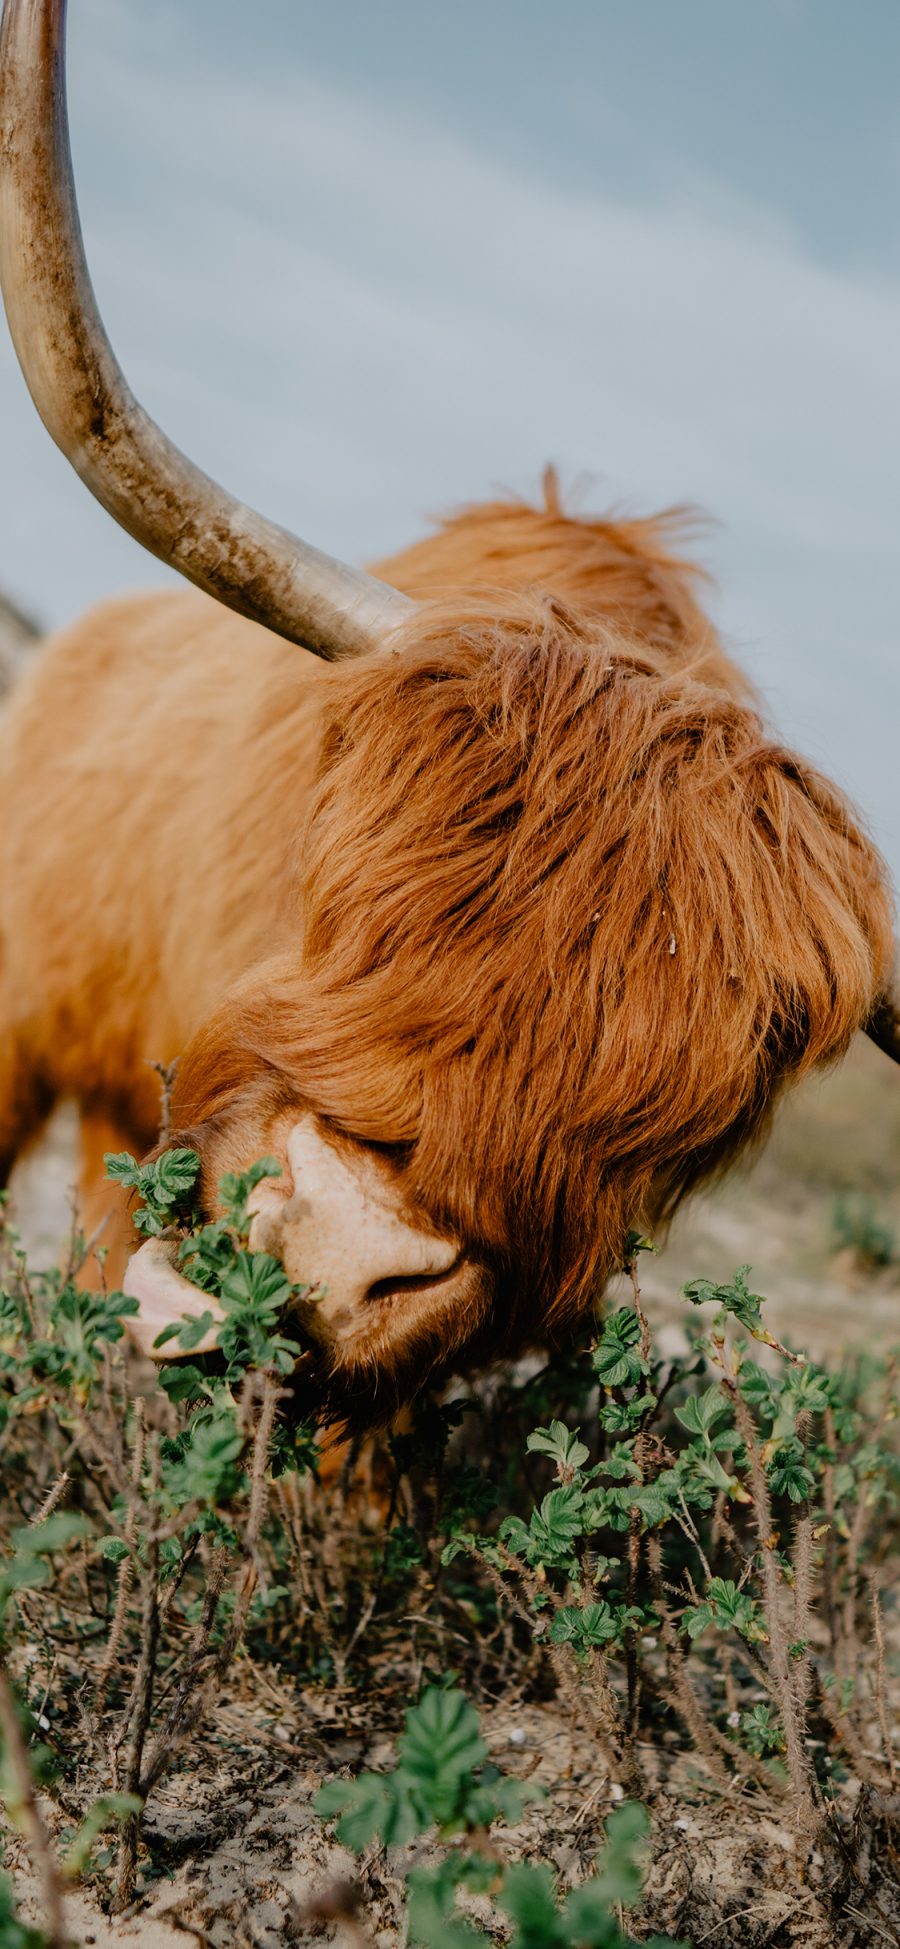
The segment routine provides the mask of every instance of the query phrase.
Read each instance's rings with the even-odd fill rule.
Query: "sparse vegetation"
[[[197,1159],[177,1150],[146,1167],[119,1156],[110,1171],[141,1196],[144,1233],[177,1237],[182,1268],[225,1312],[216,1355],[183,1358],[135,1385],[123,1344],[123,1296],[81,1287],[83,1243],[59,1272],[33,1274],[7,1223],[0,1314],[0,1582],[2,1782],[16,1873],[31,1856],[29,1903],[0,1883],[1,1949],[62,1949],[66,1888],[87,1879],[98,1901],[121,1913],[165,1866],[153,1810],[168,1780],[198,1776],[224,1699],[301,1698],[312,1715],[397,1733],[396,1757],[343,1777],[318,1754],[318,1814],[361,1859],[356,1875],[284,1910],[285,1941],[332,1925],[352,1940],[404,1940],[437,1949],[493,1940],[567,1948],[693,1938],[708,1912],[664,1867],[698,1809],[728,1821],[750,1887],[760,1821],[786,1836],[781,1867],[799,1932],[729,1933],[747,1889],[721,1904],[721,1942],[858,1944],[898,1938],[895,1551],[900,1490],[895,1364],[871,1358],[833,1371],[776,1342],[745,1266],[725,1285],[696,1279],[685,1288],[683,1350],[660,1355],[637,1275],[648,1241],[632,1235],[624,1247],[632,1297],[609,1312],[589,1349],[514,1371],[442,1403],[423,1396],[406,1427],[381,1443],[369,1478],[351,1452],[336,1480],[320,1485],[315,1430],[293,1419],[285,1382],[302,1345],[283,1268],[247,1247],[248,1194],[273,1161],[222,1183],[223,1219],[200,1226],[192,1207]],[[554,1829],[554,1793],[535,1793],[523,1750],[511,1776],[490,1763],[476,1708],[504,1699],[547,1710],[593,1758],[575,1851]],[[212,1315],[177,1330],[188,1357]]]
[[[430,1687],[408,1713],[393,1770],[325,1784],[317,1796],[317,1812],[337,1817],[338,1836],[359,1856],[372,1841],[398,1846],[434,1831],[439,1843],[461,1838],[463,1846],[443,1854],[436,1864],[411,1866],[404,1880],[409,1941],[426,1949],[461,1949],[493,1939],[459,1915],[458,1898],[462,1892],[487,1894],[510,1923],[509,1949],[637,1949],[620,1927],[621,1912],[639,1899],[644,1877],[639,1856],[649,1825],[642,1807],[623,1805],[610,1816],[604,1853],[595,1872],[560,1900],[557,1880],[549,1864],[504,1862],[491,1843],[491,1826],[499,1820],[514,1824],[533,1789],[486,1766],[487,1748],[480,1732],[478,1715],[459,1690]],[[666,1938],[644,1938],[648,1949],[676,1949]]]
[[[896,1237],[892,1228],[879,1216],[872,1199],[865,1192],[846,1192],[836,1199],[833,1212],[833,1232],[836,1248],[851,1252],[862,1269],[867,1270],[878,1269],[892,1264],[896,1257]]]

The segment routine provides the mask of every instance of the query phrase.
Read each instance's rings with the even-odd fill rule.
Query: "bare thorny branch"
[[[748,1457],[755,1526],[758,1539],[770,1644],[768,1662],[784,1728],[787,1761],[793,1795],[798,1831],[808,1839],[817,1825],[817,1792],[806,1746],[804,1711],[798,1700],[791,1670],[788,1639],[784,1624],[778,1570],[774,1553],[775,1539],[769,1490],[752,1415],[733,1377],[723,1372],[723,1380],[733,1406],[736,1424]]]

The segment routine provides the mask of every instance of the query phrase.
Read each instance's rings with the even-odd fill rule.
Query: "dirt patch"
[[[224,1698],[214,1727],[155,1798],[137,1896],[129,1912],[113,1920],[103,1912],[101,1880],[68,1895],[67,1923],[83,1949],[181,1949],[188,1939],[222,1949],[308,1949],[327,1940],[396,1949],[403,1943],[403,1879],[416,1850],[371,1851],[359,1862],[335,1842],[310,1805],[318,1785],[337,1770],[389,1764],[392,1742],[384,1730],[367,1737],[368,1705],[345,1698],[302,1695],[269,1681],[267,1702]],[[893,1845],[874,1808],[859,1805],[855,1849],[843,1842],[815,1847],[798,1878],[797,1841],[788,1806],[779,1806],[745,1783],[717,1796],[693,1759],[644,1746],[643,1766],[659,1777],[652,1803],[653,1864],[643,1902],[628,1920],[637,1938],[663,1929],[694,1949],[868,1949],[900,1942],[900,1913],[871,1903],[872,1847]],[[550,1864],[567,1884],[577,1885],[590,1874],[603,1843],[603,1824],[623,1791],[598,1761],[596,1748],[554,1703],[486,1706],[481,1720],[493,1761],[504,1770],[542,1785],[547,1793],[514,1828],[497,1829],[495,1842],[505,1856]],[[365,1932],[355,1936],[327,1922],[330,1897],[350,1886],[358,1890]],[[9,1850],[24,1919],[38,1919],[26,1857],[18,1841]],[[490,1929],[494,1919],[487,1897],[474,1896],[465,1904],[474,1922]],[[47,1806],[57,1834],[65,1828],[65,1812]]]

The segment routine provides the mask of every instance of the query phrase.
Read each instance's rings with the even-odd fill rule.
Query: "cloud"
[[[602,197],[576,191],[508,167],[419,118],[299,72],[229,73],[221,46],[211,67],[179,42],[179,8],[140,9],[94,0],[72,28],[72,102],[85,231],[101,305],[133,386],[179,442],[230,487],[325,547],[359,560],[396,547],[420,530],[423,514],[504,486],[530,491],[549,456],[570,476],[594,474],[595,496],[643,508],[689,498],[708,508],[722,525],[707,549],[722,583],[719,618],[767,689],[782,728],[844,779],[868,806],[883,840],[900,866],[900,801],[891,713],[897,707],[895,598],[900,284],[824,268],[807,257],[783,216],[680,172],[669,194],[641,204],[615,181]],[[55,620],[110,588],[149,581],[157,573],[90,503],[35,425],[5,342],[0,351],[4,506],[0,581]]]

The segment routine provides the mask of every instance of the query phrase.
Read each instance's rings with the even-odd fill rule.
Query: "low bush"
[[[495,1940],[458,1911],[460,1894],[487,1894],[510,1925],[508,1949],[638,1949],[621,1928],[622,1911],[639,1900],[644,1880],[642,1854],[649,1824],[643,1808],[633,1804],[620,1806],[609,1818],[604,1852],[594,1872],[561,1899],[556,1876],[547,1864],[505,1861],[491,1841],[494,1822],[514,1823],[535,1790],[485,1765],[488,1755],[476,1712],[459,1690],[428,1687],[417,1705],[408,1710],[393,1770],[325,1784],[317,1796],[318,1813],[337,1817],[338,1838],[360,1855],[371,1842],[397,1846],[434,1832],[440,1843],[460,1839],[463,1845],[446,1850],[435,1865],[411,1865],[405,1876],[408,1941],[425,1949],[466,1949]],[[646,1949],[678,1949],[666,1937],[644,1938]]]
[[[436,1949],[487,1939],[464,1906],[480,1891],[513,1945],[627,1944],[622,1906],[638,1900],[633,1929],[678,1925],[640,1897],[642,1835],[668,1777],[691,1756],[695,1789],[717,1798],[741,1789],[789,1823],[798,1890],[819,1876],[822,1903],[849,1902],[872,1929],[900,1912],[893,1858],[896,1789],[890,1632],[900,1469],[895,1434],[899,1390],[893,1361],[864,1360],[829,1371],[772,1339],[745,1266],[724,1286],[697,1279],[686,1287],[683,1350],[660,1355],[641,1295],[637,1267],[650,1242],[632,1235],[623,1249],[631,1297],[607,1312],[590,1347],[418,1406],[380,1448],[374,1507],[349,1454],[342,1483],[319,1488],[315,1429],[293,1418],[286,1382],[301,1348],[283,1268],[247,1245],[248,1197],[273,1160],[222,1183],[223,1218],[202,1226],[191,1209],[198,1160],[178,1150],[147,1166],[112,1158],[110,1174],[140,1195],[140,1229],[173,1238],[206,1317],[175,1330],[187,1355],[211,1323],[204,1292],[223,1309],[217,1355],[171,1362],[137,1391],[124,1353],[122,1319],[134,1304],[103,1289],[83,1290],[83,1240],[60,1271],[33,1274],[7,1222],[0,1304],[0,1716],[7,1818],[27,1839],[44,1906],[43,1936],[17,1918],[11,1890],[0,1881],[2,1949],[62,1949],[65,1882],[88,1875],[115,1911],[135,1897],[146,1806],[171,1768],[183,1765],[239,1654],[303,1686],[379,1692],[396,1710],[414,1693],[393,1771],[327,1783],[317,1805],[353,1849],[420,1850],[404,1871],[407,1938]],[[596,1871],[571,1885],[545,1861],[517,1858],[515,1828],[528,1788],[489,1769],[476,1713],[459,1684],[478,1695],[557,1696],[592,1743],[606,1806],[622,1798]],[[51,1846],[41,1789],[79,1798],[79,1822],[62,1853]],[[858,1845],[866,1821],[890,1841],[879,1857]]]

